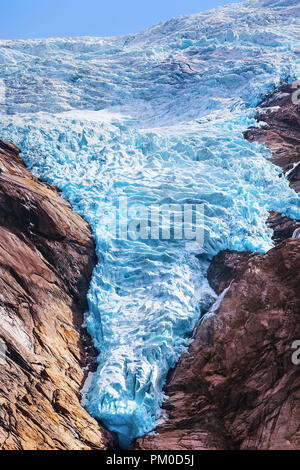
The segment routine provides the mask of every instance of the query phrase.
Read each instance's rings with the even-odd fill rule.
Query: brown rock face
[[[283,84],[266,98],[260,105],[260,110],[256,117],[257,121],[261,123],[262,127],[255,127],[251,128],[244,134],[246,139],[266,144],[272,153],[271,160],[274,164],[282,168],[284,176],[288,179],[290,185],[296,192],[300,192],[300,108],[299,104],[293,104],[292,96],[295,91],[291,84]],[[277,243],[292,236],[295,230],[300,227],[300,221],[293,221],[273,211],[268,220],[268,224],[274,231],[274,235],[273,240]]]
[[[169,397],[165,405],[169,419],[156,430],[157,434],[139,439],[135,448],[149,449],[300,449],[300,368],[292,363],[292,343],[300,338],[300,240],[287,240],[265,255],[255,254],[235,271],[235,277],[216,315],[205,320],[199,326],[189,352],[182,357],[165,390]],[[222,262],[231,270],[236,260],[236,253],[227,252]],[[225,283],[220,269],[220,284]],[[219,264],[220,258],[213,262]],[[215,274],[214,283],[218,282]]]
[[[158,427],[155,434],[138,439],[134,445],[135,449],[201,449],[219,450],[228,449],[300,449],[300,366],[292,363],[293,343],[300,340],[300,223],[272,211],[267,223],[274,231],[274,241],[279,244],[265,255],[254,253],[241,253],[227,250],[220,253],[215,257],[208,271],[208,279],[217,293],[225,295],[215,315],[204,318],[194,336],[194,341],[171,375],[166,388],[167,400],[164,406],[168,416],[166,422]],[[266,109],[258,114],[257,119],[266,123],[266,128],[251,128],[245,135],[247,139],[266,143],[272,151],[272,161],[282,168],[291,185],[298,192],[300,188],[300,114],[300,106],[293,105],[291,99],[292,87],[284,84],[280,89],[270,95],[262,105]]]
[[[273,231],[273,239],[275,243],[279,243],[288,238],[292,238],[296,230],[300,228],[300,222],[291,219],[287,217],[284,217],[280,214],[276,212],[271,212],[267,222],[269,226]]]
[[[207,275],[209,283],[214,290],[219,295],[227,288],[228,288],[232,280],[236,279],[240,273],[244,271],[247,264],[250,259],[256,256],[256,254],[248,252],[241,252],[228,250],[224,250],[219,253],[215,256],[213,261],[209,267]]]
[[[245,138],[251,141],[256,141],[260,143],[264,143],[268,146],[272,153],[271,161],[276,165],[282,168],[285,175],[290,182],[290,186],[298,192],[300,192],[300,106],[292,103],[292,96],[295,91],[290,84],[285,84],[269,95],[260,106],[260,110],[256,117],[257,121],[262,123],[263,127],[259,128],[251,128],[245,134]]]
[[[293,103],[293,95],[296,89],[290,84],[283,84],[268,96],[260,105],[260,110],[256,116],[257,121],[261,123],[262,127],[254,127],[245,132],[244,137],[250,141],[255,141],[266,144],[271,151],[271,161],[276,165],[283,169],[283,173],[290,183],[290,185],[296,192],[300,192],[300,105]],[[300,232],[300,221],[291,219],[276,212],[271,212],[266,224],[274,231],[273,239],[275,243],[279,243],[288,238],[299,238]],[[296,93],[298,98],[298,90]]]
[[[0,141],[0,334],[1,348],[5,350],[5,357],[0,356],[0,446],[1,450],[24,449],[42,450],[61,449],[110,449],[114,443],[113,437],[88,415],[80,403],[80,391],[85,378],[84,368],[87,360],[86,348],[90,348],[89,339],[82,329],[83,313],[86,308],[86,296],[92,271],[95,264],[95,250],[89,227],[71,208],[53,187],[40,182],[27,171],[15,146]]]

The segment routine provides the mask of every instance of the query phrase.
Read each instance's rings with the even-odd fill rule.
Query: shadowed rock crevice
[[[0,141],[0,340],[6,351],[5,360],[0,362],[0,449],[5,450],[23,449],[44,450],[108,449],[116,445],[114,437],[93,419],[80,404],[82,387],[88,366],[94,353],[90,339],[82,327],[84,312],[87,308],[86,296],[96,259],[94,242],[88,225],[82,218],[73,212],[70,206],[52,186],[41,182],[27,171],[19,155],[19,149],[13,145]]]

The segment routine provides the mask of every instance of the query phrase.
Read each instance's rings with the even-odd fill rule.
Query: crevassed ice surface
[[[206,281],[206,269],[211,257],[221,249],[254,250],[264,251],[271,247],[271,233],[265,225],[268,210],[276,210],[292,217],[300,217],[299,198],[279,175],[280,171],[269,162],[266,150],[243,139],[243,131],[254,122],[255,107],[262,96],[283,80],[299,78],[300,38],[299,1],[281,1],[252,1],[186,17],[177,18],[134,35],[112,38],[56,39],[0,42],[1,138],[13,141],[21,147],[27,164],[36,175],[58,186],[77,212],[91,224],[96,241],[99,261],[94,273],[89,294],[88,328],[99,351],[98,368],[92,379],[84,403],[89,412],[118,434],[122,446],[126,447],[132,439],[154,429],[163,399],[162,389],[168,372],[188,346],[193,328],[215,298]],[[128,204],[203,203],[205,208],[205,240],[200,263],[182,241],[128,240],[116,237],[110,227],[120,198],[128,197]]]

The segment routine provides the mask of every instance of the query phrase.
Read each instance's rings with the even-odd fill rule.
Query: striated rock
[[[234,270],[234,278],[219,308],[217,315],[205,318],[198,328],[188,353],[181,358],[166,387],[167,400],[164,406],[168,416],[167,421],[158,427],[155,434],[138,439],[134,448],[144,449],[300,449],[300,369],[291,362],[293,341],[300,339],[300,240],[289,239],[270,251],[266,255],[256,254],[250,256],[247,262],[244,258],[238,268]],[[228,252],[215,259],[214,283],[224,287],[229,281],[227,269],[231,270],[237,254]],[[219,265],[221,256],[226,267],[221,270]],[[223,274],[225,270],[227,278],[225,285]]]
[[[1,450],[26,449],[40,450],[63,449],[106,449],[114,446],[114,438],[87,413],[80,404],[81,397],[80,393],[85,377],[84,369],[87,365],[87,353],[92,351],[89,338],[82,328],[84,310],[87,308],[86,297],[92,271],[96,261],[94,244],[89,227],[72,209],[52,186],[40,182],[27,171],[19,155],[20,151],[13,145],[0,141],[0,341],[5,356],[0,359],[0,446]]]

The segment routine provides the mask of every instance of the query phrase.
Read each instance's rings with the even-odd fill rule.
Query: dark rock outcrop
[[[82,328],[84,310],[87,308],[86,297],[92,271],[96,261],[94,244],[89,227],[71,208],[53,187],[39,181],[27,171],[19,155],[19,150],[13,145],[0,141],[0,338],[2,353],[0,364],[0,448],[4,450],[25,449],[41,450],[62,449],[110,449],[114,443],[113,437],[88,414],[80,404],[80,391],[85,379],[84,369],[87,365],[87,351],[92,352],[89,338]]]
[[[261,127],[253,127],[246,131],[244,135],[247,140],[265,144],[271,151],[271,156],[270,161],[281,168],[284,176],[288,179],[290,185],[296,192],[300,192],[300,105],[294,103],[292,98],[295,93],[295,89],[292,84],[283,84],[273,92],[260,104],[259,111],[256,116],[256,120],[261,123]],[[300,227],[300,221],[293,221],[273,211],[268,220],[269,227],[273,228],[274,234],[273,240],[277,243],[292,236],[295,230]]]
[[[168,416],[167,422],[157,428],[155,435],[138,439],[134,448],[148,449],[300,449],[300,368],[292,363],[292,343],[300,338],[300,240],[289,239],[266,254],[254,254],[233,273],[235,277],[220,306],[217,315],[208,318],[199,325],[189,352],[182,357],[166,388],[167,400],[164,406]],[[223,257],[224,271],[231,270],[238,258],[236,253],[227,252]],[[215,260],[214,285],[218,283],[218,271],[220,285],[228,287],[229,277],[224,285],[223,271],[219,269],[220,258]]]
[[[164,406],[168,417],[164,424],[158,427],[155,434],[138,439],[134,445],[135,449],[223,449],[300,449],[300,367],[292,363],[293,343],[300,340],[300,237],[299,223],[272,211],[267,223],[274,231],[274,240],[278,245],[265,255],[254,253],[241,253],[227,250],[218,254],[209,268],[208,277],[212,286],[219,295],[223,291],[223,300],[219,299],[217,313],[203,319],[194,336],[194,341],[171,375],[166,388],[167,400]],[[289,85],[284,85],[266,98],[256,119],[265,123],[263,127],[250,129],[244,136],[248,139],[267,144],[272,152],[272,162],[282,168],[291,185],[298,192],[300,188],[300,175],[298,164],[300,160],[300,105],[292,104],[291,95],[294,90]]]
[[[255,253],[245,252],[241,252],[228,250],[224,250],[219,253],[215,256],[213,261],[210,265],[207,274],[208,280],[211,286],[219,296],[229,286],[231,281],[237,278],[240,273],[244,271],[246,266],[248,262],[251,258],[255,257]]]
[[[300,106],[292,103],[292,96],[295,91],[290,84],[284,84],[268,96],[259,106],[259,111],[256,116],[256,120],[263,125],[259,127],[250,128],[244,135],[247,140],[266,144],[272,152],[271,161],[276,165],[282,168],[285,175],[300,162]],[[300,186],[300,179],[296,177],[300,173],[296,170],[287,175],[292,187],[299,192]]]
[[[279,243],[288,238],[292,238],[296,230],[300,228],[300,222],[293,220],[288,217],[283,216],[277,212],[272,211],[269,217],[267,222],[269,227],[273,230],[273,239],[276,244]]]
[[[290,182],[290,186],[298,192],[300,192],[300,104],[293,104],[292,97],[295,91],[290,84],[284,84],[268,96],[260,105],[256,120],[262,124],[262,127],[253,127],[246,131],[244,137],[250,141],[255,141],[266,144],[272,152],[270,160],[276,165],[282,168],[285,175]]]

